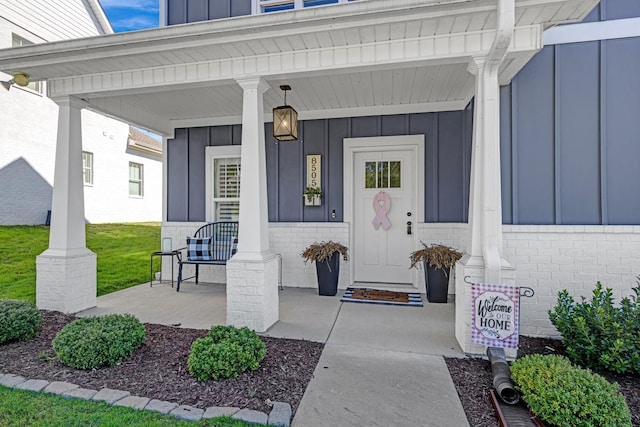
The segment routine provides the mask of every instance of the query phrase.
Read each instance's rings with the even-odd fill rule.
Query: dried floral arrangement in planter
[[[444,245],[436,244],[429,246],[421,242],[424,247],[411,253],[410,257],[411,263],[410,268],[417,268],[418,264],[425,262],[430,266],[448,271],[462,256],[460,252],[450,247]]]
[[[332,241],[324,242],[315,242],[311,245],[307,247],[301,255],[304,258],[305,264],[309,261],[321,262],[331,257],[335,252],[339,252],[346,261],[348,257],[348,248],[341,244]]]

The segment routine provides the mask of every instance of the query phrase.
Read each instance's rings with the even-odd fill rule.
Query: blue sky
[[[131,31],[141,29],[157,27],[159,19],[159,0],[99,0],[115,32]]]

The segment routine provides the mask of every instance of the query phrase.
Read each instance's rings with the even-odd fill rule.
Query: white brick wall
[[[271,250],[282,256],[281,282],[283,286],[317,288],[317,281],[314,263],[304,264],[301,254],[307,246],[315,242],[331,240],[342,243],[349,247],[348,237],[349,239],[348,224],[344,223],[269,223],[269,230]],[[173,248],[186,247],[186,236],[193,236],[194,232],[205,223],[195,222],[163,222],[162,227],[162,237],[172,237]],[[199,277],[203,282],[220,283],[226,283],[226,270],[224,266],[208,266],[200,268]],[[347,287],[349,280],[349,261],[342,260],[340,268],[339,287],[343,289]],[[164,257],[163,264],[163,277],[169,277],[171,268],[168,257]],[[193,267],[186,265],[182,275],[186,277],[192,276],[194,272]]]
[[[449,246],[461,252],[466,251],[467,233],[467,224],[459,223],[419,223],[418,226],[419,240],[427,245],[436,244],[441,244]]]
[[[446,245],[464,253],[466,249],[467,233],[467,224],[453,223],[418,223],[418,229],[419,241],[427,245],[438,244]],[[426,293],[424,270],[420,267],[417,284],[418,290],[422,293]],[[449,294],[455,294],[455,272],[453,268],[449,278]]]
[[[597,281],[601,281],[605,287],[612,288],[616,299],[631,295],[631,289],[636,283],[635,277],[640,274],[640,226],[526,226],[504,225],[504,253],[506,258],[516,269],[517,285],[532,287],[535,291],[534,298],[521,298],[521,333],[525,335],[542,336],[559,335],[548,319],[548,311],[556,304],[558,291],[566,289],[579,300],[580,296],[589,297]]]
[[[282,255],[282,282],[283,286],[317,288],[317,280],[315,263],[308,262],[306,266],[301,254],[307,246],[315,242],[332,240],[343,244],[351,250],[352,246],[349,241],[349,225],[345,223],[270,223],[269,232],[272,250]],[[338,286],[341,290],[346,288],[350,282],[349,277],[350,261],[341,260]]]
[[[264,332],[278,320],[279,316],[278,276],[279,262],[279,257],[273,257],[263,261],[250,261],[234,259],[230,260],[227,265],[229,285],[227,287],[227,324],[239,327],[245,326],[260,332]]]
[[[589,297],[597,281],[601,281],[605,287],[612,288],[616,300],[632,294],[631,288],[636,284],[636,276],[640,274],[640,226],[562,226],[550,225],[540,226],[504,225],[503,230],[503,255],[515,270],[517,286],[529,286],[535,290],[534,298],[521,298],[521,334],[533,336],[558,336],[557,332],[549,320],[548,311],[557,303],[557,293],[565,288],[578,299],[582,296]],[[425,243],[441,243],[465,251],[467,239],[467,224],[419,224],[420,239]],[[450,294],[454,287],[450,285]]]
[[[535,297],[521,299],[521,333],[534,336],[556,336],[557,332],[549,322],[547,311],[555,305],[557,293],[566,288],[572,295],[589,297],[593,288],[599,279],[604,285],[613,289],[616,298],[630,295],[640,271],[640,226],[519,226],[505,225],[503,229],[504,235],[504,256],[515,269],[516,283],[520,286],[527,286],[535,289]],[[313,288],[317,286],[314,264],[305,265],[300,255],[304,248],[315,241],[328,240],[338,241],[352,248],[349,239],[349,225],[345,223],[270,223],[269,227],[272,251],[282,254],[282,282],[284,286]],[[462,251],[466,250],[467,224],[423,224],[418,225],[419,239],[426,244],[439,243],[448,245]],[[186,237],[191,235],[202,223],[171,223],[163,223],[162,234],[173,238],[174,247],[184,246]],[[225,267],[209,267],[201,269],[201,280],[222,283],[226,281]],[[349,262],[341,261],[339,288],[344,289],[349,282]],[[424,293],[424,274],[419,274],[418,288]],[[167,272],[170,265],[165,259],[162,271]],[[449,292],[454,293],[453,276]]]
[[[96,289],[97,285],[96,266],[96,255],[88,250],[74,255],[55,255],[55,251],[47,251],[36,258],[36,305],[40,309],[59,311],[65,313],[75,313],[96,306]]]

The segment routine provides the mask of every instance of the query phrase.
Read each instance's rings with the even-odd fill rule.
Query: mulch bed
[[[476,427],[497,427],[498,422],[488,396],[492,385],[492,379],[490,363],[486,360],[478,358],[463,358],[459,359],[447,358],[446,362],[461,400],[464,409],[471,426]],[[617,382],[620,387],[620,391],[625,397],[632,414],[632,422],[634,427],[640,427],[640,377],[636,375],[623,375],[606,372],[598,372],[611,382]],[[563,346],[560,341],[551,339],[535,338],[521,336],[518,357],[530,354],[556,354],[565,355]]]
[[[146,324],[147,336],[142,346],[130,357],[117,366],[89,371],[83,371],[70,368],[56,360],[51,343],[58,331],[76,317],[56,312],[42,311],[45,320],[40,335],[33,340],[8,344],[0,347],[0,372],[16,374],[30,378],[70,382],[85,388],[100,389],[105,387],[130,391],[134,395],[159,399],[197,407],[204,409],[210,406],[231,406],[258,410],[268,413],[270,409],[269,402],[278,401],[290,403],[295,413],[325,345],[310,341],[261,337],[267,348],[266,355],[257,371],[244,373],[235,379],[200,382],[189,375],[187,368],[187,360],[192,342],[198,338],[204,337],[208,331],[151,324]]]
[[[67,367],[56,360],[50,343],[58,331],[76,317],[55,312],[43,311],[44,322],[39,337],[29,341],[7,344],[0,347],[0,372],[53,381],[67,381],[85,388],[99,389],[105,387],[129,391],[133,394],[203,408],[211,406],[232,406],[270,412],[269,402],[281,401],[290,403],[295,413],[325,345],[310,341],[261,337],[267,348],[266,356],[258,370],[242,374],[236,379],[199,382],[188,374],[187,361],[192,341],[206,335],[207,331],[152,324],[146,324],[147,338],[141,347],[120,365],[91,371],[82,371]],[[488,396],[492,381],[490,364],[487,360],[476,358],[447,358],[446,362],[470,424],[474,427],[497,427],[497,421]],[[601,373],[610,381],[618,383],[632,412],[633,426],[640,427],[640,376]],[[560,341],[548,339],[521,337],[519,355],[534,354],[564,354],[564,349]]]

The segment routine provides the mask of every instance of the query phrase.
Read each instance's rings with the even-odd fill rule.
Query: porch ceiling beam
[[[185,83],[214,82],[260,75],[266,78],[301,75],[308,73],[334,71],[348,71],[363,68],[427,65],[433,62],[463,62],[474,56],[479,56],[487,53],[495,36],[495,30],[491,30],[376,42],[336,47],[320,48],[223,59],[185,64],[177,64],[72,77],[49,79],[50,96],[65,96],[74,94],[100,94],[112,91],[129,91],[133,93],[144,88],[156,87],[160,90],[168,85],[175,89]],[[509,51],[511,55],[536,51],[541,47],[541,27],[537,25],[516,28]]]
[[[463,110],[468,104],[473,94],[472,90],[467,97],[463,100],[409,104],[391,105],[364,107],[341,108],[309,111],[299,111],[298,120],[308,120],[338,118],[349,117],[359,117],[377,115],[390,115],[433,112],[444,111],[454,111]],[[192,127],[215,126],[238,124],[242,124],[242,116],[237,115],[235,116],[195,118],[191,119],[178,119],[170,121],[172,129]],[[266,122],[271,121],[270,115],[271,110],[265,112]]]
[[[128,123],[165,135],[172,135],[172,130],[168,118],[158,116],[137,106],[124,102],[116,98],[99,98],[87,101],[89,105],[88,108],[115,118],[119,120],[125,119]]]
[[[516,56],[517,57],[510,57],[508,54],[500,70],[499,76],[499,85],[502,86],[510,84],[512,80],[515,76],[532,58],[538,51],[531,51],[530,53]]]

